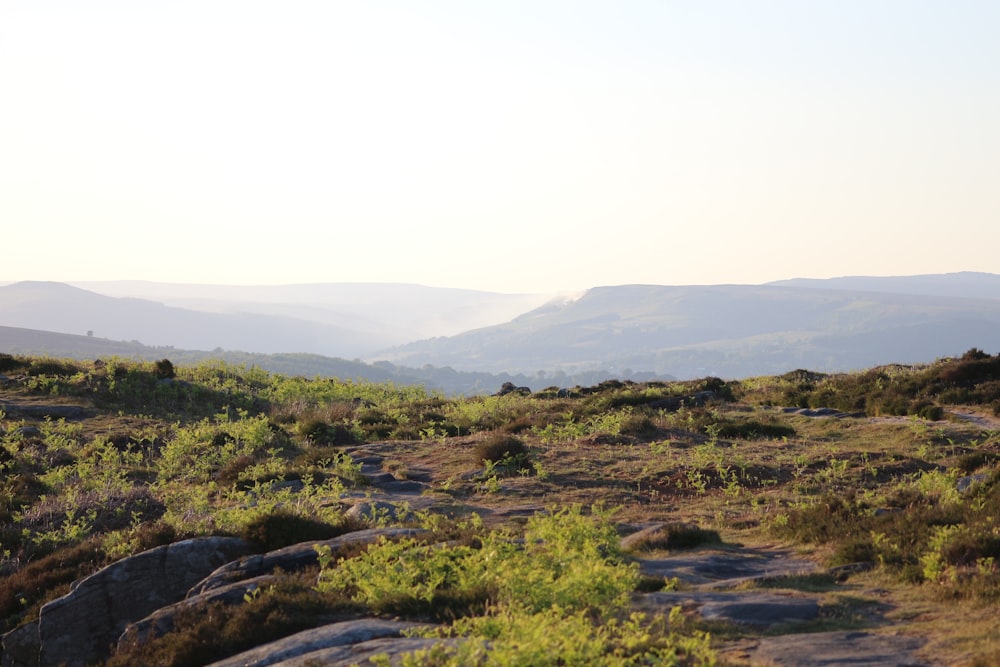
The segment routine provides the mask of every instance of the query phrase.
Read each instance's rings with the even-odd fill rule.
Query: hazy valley
[[[336,375],[423,384],[450,392],[490,391],[503,382],[567,385],[611,378],[736,378],[806,368],[824,372],[845,371],[885,363],[922,363],[977,347],[989,350],[1000,348],[1000,275],[968,273],[883,278],[853,277],[824,280],[790,280],[762,285],[663,286],[635,285],[596,287],[571,296],[544,294],[513,295],[402,284],[330,284],[271,286],[184,285],[125,281],[75,284],[24,282],[0,286],[0,351],[88,358],[98,354],[152,359],[167,356],[189,362],[213,356],[282,373]]]

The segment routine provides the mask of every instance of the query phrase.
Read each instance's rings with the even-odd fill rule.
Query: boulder
[[[121,560],[75,583],[68,594],[44,605],[39,613],[40,667],[59,666],[78,667],[105,658],[129,623],[143,618],[158,609],[182,599],[191,586],[222,564],[251,551],[251,545],[242,539],[230,537],[208,537],[191,539],[155,548]]]
[[[959,493],[966,494],[973,490],[979,485],[984,483],[989,480],[991,474],[985,473],[979,473],[960,478],[957,482],[956,487]]]
[[[38,667],[40,650],[39,624],[37,620],[24,624],[5,634],[2,638],[2,655],[0,655],[0,667]]]
[[[532,393],[530,388],[525,386],[517,386],[508,381],[503,383],[500,390],[494,396],[505,396],[511,394],[526,396],[530,395]]]
[[[369,500],[357,503],[345,512],[345,517],[355,519],[359,519],[370,522],[375,523],[381,520],[399,521],[408,511],[393,503],[382,501]]]
[[[157,636],[161,636],[171,631],[178,614],[184,610],[214,603],[228,605],[243,604],[249,595],[276,580],[276,575],[263,575],[255,578],[235,582],[226,586],[222,586],[158,609],[148,616],[128,625],[118,641],[119,650],[133,643],[142,643]]]

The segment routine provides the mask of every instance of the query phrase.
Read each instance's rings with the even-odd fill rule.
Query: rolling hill
[[[95,291],[58,283],[16,283],[0,288],[0,326],[93,336],[47,348],[40,344],[18,348],[26,353],[71,355],[106,339],[153,348],[139,353],[145,359],[165,348],[175,357],[225,356],[282,372],[328,375],[333,359],[352,359],[361,376],[377,379],[386,371],[399,381],[417,380],[453,392],[495,391],[500,377],[541,385],[599,381],[605,377],[682,378],[713,376],[731,378],[783,373],[796,367],[827,372],[846,371],[887,363],[921,363],[975,349],[1000,350],[1000,276],[981,272],[901,277],[849,277],[824,280],[792,280],[760,285],[665,286],[631,285],[596,287],[573,297],[500,294],[405,285],[339,284],[262,287],[198,286],[127,282],[90,284]],[[295,371],[282,364],[293,358]],[[252,355],[269,355],[263,362]]]
[[[1000,299],[957,296],[955,291],[989,294],[998,277],[982,273],[977,280],[920,277],[911,284],[900,278],[891,285],[895,292],[779,285],[656,286],[636,285],[593,288],[577,300],[550,304],[503,324],[444,338],[415,342],[383,353],[386,360],[407,365],[431,364],[486,371],[502,368],[511,372],[530,372],[540,369],[571,371],[586,368],[608,368],[627,376],[629,368],[685,378],[713,375],[732,378],[783,372],[800,366],[820,371],[850,370],[883,363],[914,363],[959,354],[972,347],[1000,348]]]

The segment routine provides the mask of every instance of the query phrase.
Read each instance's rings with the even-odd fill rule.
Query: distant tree
[[[94,333],[93,330],[88,330],[85,334],[89,337],[93,337]]]

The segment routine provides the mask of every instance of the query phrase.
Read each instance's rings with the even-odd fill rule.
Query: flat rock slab
[[[21,417],[41,419],[47,418],[56,419],[79,419],[86,416],[86,408],[76,405],[48,405],[32,403],[0,403],[0,410],[13,417]]]
[[[824,633],[811,633],[762,638],[755,650],[750,652],[753,664],[770,667],[927,667],[932,664],[916,657],[915,653],[926,642],[921,638],[909,636],[871,634],[864,632],[841,631]]]
[[[338,660],[353,656],[353,661],[342,664],[351,664],[359,661],[368,648],[374,648],[371,640],[388,639],[392,641],[379,643],[379,647],[388,647],[398,644],[407,644],[415,650],[431,640],[416,640],[420,645],[409,643],[401,635],[406,630],[428,626],[424,624],[376,619],[361,619],[331,624],[300,632],[268,644],[263,645],[215,663],[209,667],[267,667],[273,665],[288,665],[311,664],[322,665],[341,664]],[[389,652],[385,648],[380,652]],[[374,650],[369,655],[379,652]]]
[[[671,608],[679,606],[686,611],[694,611],[707,620],[720,620],[742,625],[763,627],[814,620],[819,614],[819,601],[815,598],[756,591],[730,592],[691,591],[687,592],[658,592],[638,596],[634,602],[635,607],[643,611],[667,614]]]
[[[773,550],[747,550],[734,551],[703,551],[660,559],[639,559],[640,572],[645,575],[679,579],[685,583],[707,587],[724,587],[755,580],[794,575],[808,574],[818,571],[816,564],[806,560],[795,558],[787,551]]]

